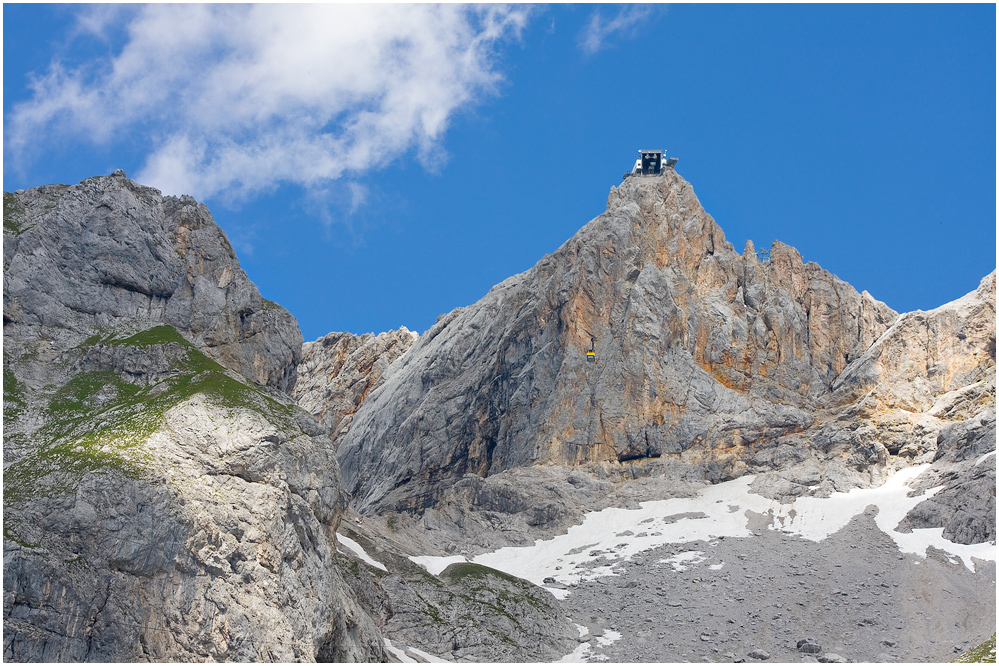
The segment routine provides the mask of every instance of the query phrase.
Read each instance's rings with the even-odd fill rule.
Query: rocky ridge
[[[782,500],[879,484],[891,469],[950,455],[964,459],[994,450],[995,356],[994,273],[974,293],[928,313],[899,314],[775,241],[767,261],[760,261],[751,243],[738,255],[681,177],[669,169],[660,177],[629,179],[610,193],[607,210],[535,267],[496,286],[476,304],[446,314],[391,367],[380,386],[368,394],[337,448],[345,486],[361,513],[408,512],[465,544],[487,541],[497,522],[517,521],[508,538],[564,528],[579,516],[579,487],[568,482],[573,467],[610,479],[648,479],[648,494],[627,483],[636,500],[682,491],[682,485],[719,481],[759,473],[757,491]],[[988,510],[963,538],[988,540]],[[568,470],[555,485],[541,483],[543,468]],[[994,471],[983,470],[975,482],[979,491],[994,483]],[[527,474],[540,481],[504,485],[502,478]],[[599,490],[586,501],[600,504],[610,495]],[[952,513],[939,509],[932,520],[947,521]],[[951,469],[948,483],[963,473]]]
[[[137,332],[162,323],[171,325],[220,364],[256,382],[288,392],[294,384],[303,339],[294,318],[277,304],[263,299],[244,273],[226,236],[214,222],[208,209],[189,196],[163,197],[158,190],[134,183],[120,170],[108,176],[87,179],[76,185],[50,185],[4,194],[4,335],[12,341],[43,339],[57,347],[73,346],[98,331]]]
[[[480,302],[445,315],[419,338],[405,329],[375,336],[334,333],[304,346],[292,315],[258,296],[204,205],[137,185],[122,174],[5,194],[4,313],[4,656],[10,660],[205,660],[272,661],[426,659],[433,655],[461,661],[550,661],[581,647],[592,659],[729,658],[801,653],[787,632],[806,626],[823,659],[941,656],[926,635],[966,642],[980,633],[974,623],[951,629],[903,598],[862,584],[850,589],[865,603],[891,603],[891,621],[923,627],[890,650],[879,627],[836,633],[834,618],[851,618],[855,604],[839,598],[799,612],[764,561],[769,544],[695,544],[742,559],[749,574],[709,573],[644,589],[661,567],[625,562],[620,586],[589,583],[560,603],[547,590],[490,568],[464,563],[433,577],[406,556],[432,554],[468,555],[559,534],[591,510],[695,493],[706,484],[756,473],[755,492],[782,501],[875,485],[899,466],[932,462],[917,488],[944,488],[912,510],[900,528],[943,527],[947,538],[966,544],[995,540],[995,273],[969,295],[929,312],[898,314],[779,244],[760,262],[751,243],[738,255],[675,171],[657,178],[633,178],[611,191],[607,211],[532,269],[498,285]],[[834,561],[853,534],[870,536],[863,576],[885,576],[895,552],[860,519],[816,550],[796,542],[787,548]],[[736,592],[763,583],[778,618],[740,618]],[[943,556],[940,570],[968,590],[988,587]],[[384,564],[357,557],[336,538],[338,530]],[[719,591],[732,603],[702,609],[694,600]],[[920,578],[919,594],[941,599],[933,576]],[[766,641],[747,644],[759,621],[767,626]],[[762,535],[762,517],[747,517]]]
[[[205,208],[189,197],[166,197],[117,173],[71,186],[49,186],[4,194],[4,659],[15,661],[239,661],[384,660],[383,638],[341,573],[334,535],[343,507],[328,430],[281,392],[293,385],[302,337],[291,314],[263,299],[241,270],[230,245]]]
[[[932,463],[913,491],[940,490],[914,508],[896,529],[943,527],[945,538],[963,544],[995,542],[995,273],[985,277],[976,291],[931,311],[897,314],[776,242],[767,261],[760,261],[751,243],[737,256],[680,178],[669,172],[660,179],[635,179],[612,191],[607,212],[534,268],[497,286],[480,302],[445,315],[375,381],[362,384],[366,393],[349,429],[338,433],[346,487],[353,488],[359,530],[377,553],[472,555],[560,535],[591,511],[613,506],[637,509],[640,501],[692,495],[705,484],[755,473],[754,492],[781,502],[881,484],[887,473],[912,464]],[[668,585],[649,586],[664,576],[657,551],[614,567],[615,579],[579,584],[562,606],[584,632],[574,655],[592,660],[815,660],[827,661],[943,659],[981,639],[994,595],[994,566],[979,561],[980,573],[971,573],[944,554],[904,558],[866,514],[817,547],[793,537],[678,546],[723,551],[746,570],[715,574],[722,562],[701,567],[696,578],[671,577]],[[831,567],[799,582],[801,590],[782,585],[787,566],[806,576],[794,558],[817,556]],[[574,411],[567,437],[542,443],[531,438]],[[443,656],[447,647],[411,636],[409,644]],[[876,606],[881,619],[854,621],[867,606]],[[749,518],[758,536],[769,534],[761,517]],[[822,593],[813,603],[800,599],[801,591]],[[598,359],[589,366],[584,357],[591,343]],[[304,398],[322,386],[319,381],[297,394]],[[750,588],[756,613],[744,613]],[[983,621],[949,621],[969,614]],[[660,264],[633,257],[665,257]]]

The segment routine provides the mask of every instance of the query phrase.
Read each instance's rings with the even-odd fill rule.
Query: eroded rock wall
[[[481,301],[441,318],[393,368],[385,383],[366,398],[338,451],[345,483],[358,506],[422,510],[438,501],[441,492],[466,473],[484,476],[519,466],[675,458],[702,467],[705,479],[720,480],[742,473],[760,445],[800,434],[816,426],[815,412],[838,376],[897,320],[896,312],[802,258],[793,248],[775,242],[768,262],[760,262],[751,246],[739,255],[681,177],[670,170],[659,177],[629,179],[610,193],[607,210],[535,267],[496,286]],[[596,360],[586,360],[592,344]]]
[[[327,446],[320,444],[325,430],[302,413],[290,419],[259,409],[226,407],[200,394],[171,408],[146,443],[123,463],[106,461],[87,470],[51,468],[33,478],[15,478],[13,490],[5,490],[4,593],[4,659],[15,661],[238,661],[314,661],[323,656],[342,661],[381,660],[381,636],[338,574],[332,532],[340,506],[338,485],[321,472],[336,468]],[[107,449],[126,445],[105,434],[100,444]],[[29,468],[22,463],[10,472],[27,477]],[[75,456],[77,465],[89,464],[82,450]]]
[[[302,407],[322,420],[335,436],[345,434],[358,408],[372,390],[381,384],[390,365],[413,345],[418,336],[402,326],[399,330],[376,334],[369,333],[358,336],[348,333],[332,333],[303,345],[301,362],[297,371],[297,381],[292,394]]]
[[[137,184],[118,170],[110,176],[91,178],[73,186],[51,185],[4,194],[4,335],[13,340],[49,339],[58,349],[74,346],[97,331],[137,332],[162,323],[171,325],[216,360],[253,381],[288,392],[293,387],[303,339],[293,316],[276,304],[265,300],[243,271],[226,236],[206,207],[190,197],[163,197],[158,190]]]
[[[242,271],[225,236],[205,208],[189,197],[165,197],[116,173],[72,186],[47,186],[4,195],[4,655],[6,661],[385,661],[382,636],[340,575],[334,534],[344,505],[328,429],[281,392],[293,386],[302,337],[291,314],[264,299]]]

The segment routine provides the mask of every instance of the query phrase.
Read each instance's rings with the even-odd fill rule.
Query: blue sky
[[[4,190],[79,180],[123,168],[129,176],[172,194],[190,193],[207,203],[263,295],[286,306],[297,318],[307,341],[331,331],[426,330],[442,312],[473,303],[504,278],[529,268],[604,209],[607,193],[634,161],[638,148],[664,148],[738,251],[751,238],[759,249],[778,239],[899,311],[934,308],[975,288],[996,265],[995,5],[565,5],[514,7],[402,6],[4,5]]]

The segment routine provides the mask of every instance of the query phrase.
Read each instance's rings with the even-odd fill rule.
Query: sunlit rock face
[[[444,316],[387,371],[383,385],[366,396],[337,452],[346,488],[361,510],[422,510],[437,503],[463,475],[488,476],[520,466],[642,462],[642,475],[666,468],[682,469],[685,477],[717,482],[749,472],[798,472],[794,478],[771,479],[770,492],[784,497],[880,482],[897,454],[882,439],[896,427],[852,409],[875,384],[919,385],[923,377],[886,351],[873,362],[865,355],[900,319],[889,307],[802,258],[795,249],[776,241],[764,262],[749,243],[740,256],[699,203],[689,183],[670,169],[660,176],[628,179],[609,194],[607,210],[531,269],[499,284],[477,303]],[[939,316],[953,323],[939,328],[942,341],[963,325],[975,332],[958,342],[936,344],[947,358],[919,394],[926,410],[936,397],[994,374],[993,323],[969,310]],[[948,422],[914,418],[900,427],[907,442],[917,432],[929,437]],[[858,423],[871,429],[858,437]]]
[[[303,408],[319,417],[334,434],[346,432],[356,411],[369,393],[382,383],[386,372],[393,362],[410,348],[418,336],[402,326],[400,329],[375,335],[371,333],[360,335],[335,332],[303,345],[301,362],[297,371],[297,380],[292,394]]]
[[[856,418],[855,437],[867,437],[883,444],[889,453],[907,461],[934,463],[921,482],[920,488],[943,486],[941,491],[912,510],[903,523],[908,528],[943,527],[945,538],[964,544],[996,541],[995,489],[996,485],[995,352],[995,272],[983,278],[977,290],[931,311],[918,311],[902,314],[893,326],[836,380],[835,395],[859,397],[844,414]]]
[[[292,315],[263,299],[240,268],[226,237],[205,208],[189,197],[165,197],[116,173],[70,186],[48,186],[4,194],[4,661],[384,661],[383,638],[339,573],[334,532],[343,510],[337,466],[327,429],[280,391],[293,385],[302,336]]]

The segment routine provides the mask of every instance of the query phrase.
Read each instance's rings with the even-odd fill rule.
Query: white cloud
[[[615,17],[606,21],[598,9],[594,11],[588,24],[580,33],[578,43],[580,48],[586,53],[592,55],[607,47],[609,39],[617,34],[622,34],[629,37],[651,16],[653,9],[646,5],[627,5],[621,7]]]
[[[119,14],[95,7],[79,20],[80,32],[104,37],[117,17],[125,21],[126,44],[112,58],[69,69],[54,61],[47,72],[33,81],[33,98],[16,106],[7,119],[6,146],[15,160],[35,157],[41,135],[52,141],[85,140],[104,145],[135,135],[148,144],[148,158],[136,179],[173,194],[245,196],[275,187],[280,181],[318,188],[330,181],[380,169],[414,151],[421,162],[431,166],[441,158],[440,140],[455,112],[493,93],[500,78],[496,65],[496,42],[519,34],[526,21],[526,10],[499,6],[417,5],[187,5],[141,5],[137,11]],[[354,207],[365,198],[361,189],[352,192]]]

